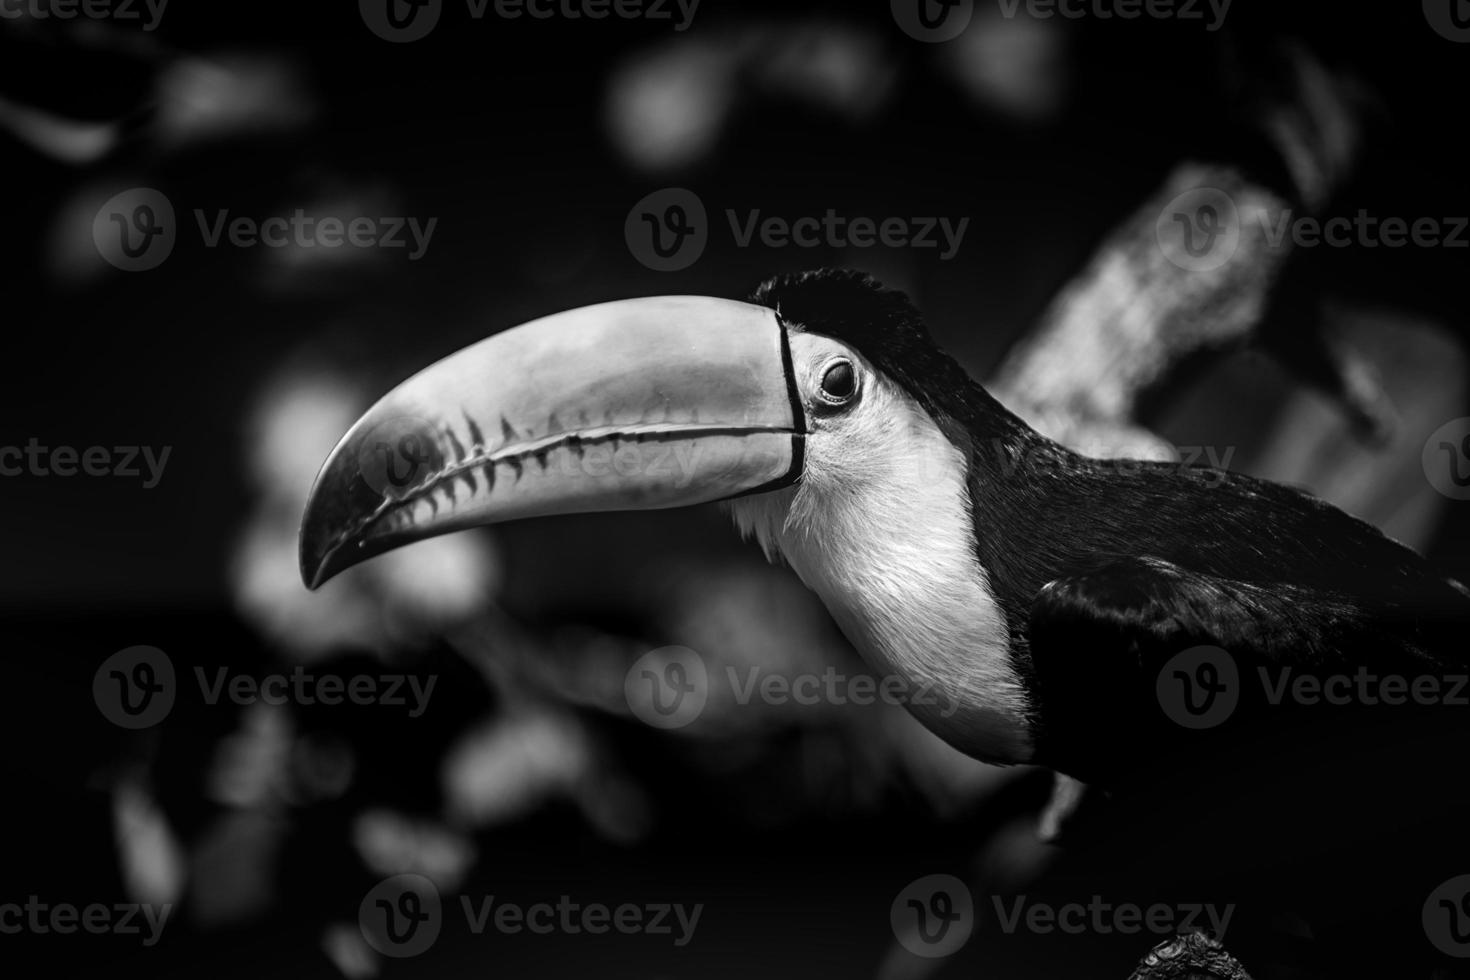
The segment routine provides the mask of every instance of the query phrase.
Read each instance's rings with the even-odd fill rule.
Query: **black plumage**
[[[751,297],[799,329],[832,337],[854,347],[923,407],[966,458],[976,556],[1008,621],[1011,657],[1029,692],[1039,761],[1090,779],[1117,775],[1121,763],[1158,748],[1161,720],[1152,690],[1160,668],[1171,655],[1195,645],[1218,644],[1238,660],[1247,679],[1259,667],[1338,673],[1362,667],[1411,673],[1442,673],[1466,662],[1460,630],[1470,621],[1470,596],[1425,559],[1367,524],[1297,490],[1238,474],[1160,463],[1102,461],[1085,458],[1037,433],[993,398],[933,342],[921,316],[905,296],[857,273],[825,271],[772,279]]]

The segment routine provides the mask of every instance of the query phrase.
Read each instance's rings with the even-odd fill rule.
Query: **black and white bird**
[[[1245,674],[1258,667],[1439,673],[1465,661],[1455,630],[1470,619],[1468,593],[1416,554],[1357,519],[1292,489],[1229,473],[1084,458],[1038,434],[994,399],[933,341],[910,300],[858,273],[823,271],[769,280],[746,303],[703,297],[660,297],[607,303],[557,314],[490,337],[423,370],[382,398],[345,436],[322,469],[305,514],[301,537],[302,576],[313,589],[350,565],[419,539],[475,525],[557,513],[665,508],[723,500],[740,529],[790,566],[819,597],[873,670],[937,688],[958,711],[912,706],[920,720],[948,742],[983,761],[1043,764],[1089,781],[1111,781],[1160,746],[1159,668],[1181,651],[1207,643],[1227,650]],[[637,445],[636,466],[609,449]]]

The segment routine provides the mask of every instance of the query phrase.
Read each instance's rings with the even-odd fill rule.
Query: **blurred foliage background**
[[[1226,162],[1269,183],[1290,168],[1240,96],[1268,74],[1264,51],[1292,50],[1353,92],[1352,172],[1332,185],[1340,207],[1408,217],[1466,214],[1459,102],[1468,50],[1431,32],[1417,5],[1351,15],[1339,5],[1234,3],[1222,32],[1183,22],[1011,17],[984,3],[960,40],[925,46],[897,31],[886,4],[702,3],[689,31],[641,20],[474,20],[453,3],[430,38],[396,46],[371,35],[352,6],[173,2],[158,27],[21,17],[0,22],[0,160],[4,164],[5,444],[172,446],[157,488],[111,478],[5,477],[0,599],[11,639],[5,694],[8,845],[0,853],[0,892],[67,900],[175,902],[177,919],[154,950],[117,937],[39,937],[28,948],[49,959],[173,974],[320,976],[425,975],[805,976],[814,970],[901,978],[961,967],[912,959],[891,940],[889,900],[914,876],[958,868],[986,888],[1032,881],[1055,856],[1035,833],[1050,775],[990,768],[955,754],[895,707],[744,707],[717,701],[691,730],[660,734],[634,719],[621,692],[626,666],[657,646],[688,645],[716,664],[794,673],[863,669],[813,596],[739,540],[717,508],[534,521],[427,542],[357,569],[310,595],[295,572],[295,525],[316,467],[359,411],[395,381],[462,344],[536,316],[599,300],[669,292],[741,297],[773,273],[830,265],[858,267],[913,295],[943,346],[988,378],[1107,239],[1186,161]],[[1465,412],[1463,251],[1342,249],[1312,254],[1294,273],[1375,373],[1396,422],[1376,443],[1267,345],[1206,344],[1149,393],[1135,420],[1174,445],[1230,449],[1233,467],[1306,486],[1378,523],[1464,576],[1466,516],[1425,484],[1418,457],[1428,432]],[[679,950],[652,937],[448,938],[419,961],[383,964],[355,932],[356,902],[378,876],[425,872],[446,892],[707,903],[697,943]],[[177,665],[260,675],[305,665],[322,675],[401,671],[439,679],[429,711],[417,719],[369,708],[214,706],[184,696],[163,726],[131,734],[106,723],[89,696],[96,665],[118,648],[158,645]],[[263,217],[297,210],[345,217],[397,214],[439,219],[428,251],[204,248],[194,210]],[[724,224],[725,208],[766,215],[969,216],[963,248],[947,262],[928,249],[739,246]],[[702,259],[679,274],[645,269],[622,240],[629,207],[665,185],[694,189],[717,225]],[[101,260],[90,235],[101,202],[133,186],[158,188],[179,213],[179,245],[159,269],[124,275]],[[1124,977],[1145,948],[1077,944],[1079,972]]]

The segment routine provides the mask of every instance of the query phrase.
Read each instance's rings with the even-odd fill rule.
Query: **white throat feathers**
[[[902,677],[912,711],[925,725],[955,746],[986,761],[1017,764],[1031,759],[1034,749],[1027,723],[1028,701],[1009,658],[1007,623],[976,555],[964,457],[927,413],[896,385],[879,377],[864,394],[862,409],[838,420],[813,418],[807,438],[802,482],[780,491],[736,499],[727,505],[743,535],[756,538],[771,561],[781,557],[822,600],[842,630],[878,674]]]

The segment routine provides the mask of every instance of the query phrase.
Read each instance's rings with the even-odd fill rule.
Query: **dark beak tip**
[[[303,521],[299,536],[298,547],[298,566],[303,585],[310,591],[316,591],[325,581],[323,574],[325,563],[325,557],[312,539],[316,538],[311,520],[311,508],[307,508],[307,516]]]
[[[343,561],[344,533],[359,515],[378,505],[381,499],[365,482],[356,463],[354,444],[348,435],[334,451],[322,468],[308,495],[298,535],[298,565],[303,584],[309,591],[315,591],[354,562]]]
[[[316,592],[325,581],[321,576],[321,566],[314,566],[303,557],[300,566],[300,573],[303,584],[308,591]]]
[[[309,538],[307,525],[303,525],[298,558],[301,581],[308,591],[316,592],[327,582],[335,577],[354,562],[342,561],[338,548],[327,548]]]
[[[311,492],[303,515],[298,537],[298,567],[303,584],[310,591],[315,591],[342,570],[342,566],[332,560],[339,548],[340,542],[335,542],[343,525],[343,515],[336,513],[331,492],[319,484]]]
[[[349,531],[362,520],[359,515],[369,512],[381,502],[381,498],[356,477],[336,480],[327,479],[311,492],[304,514],[298,537],[298,564],[302,582],[309,591],[316,591],[329,581],[348,569],[393,548],[402,542],[400,535],[378,533],[367,527]]]

